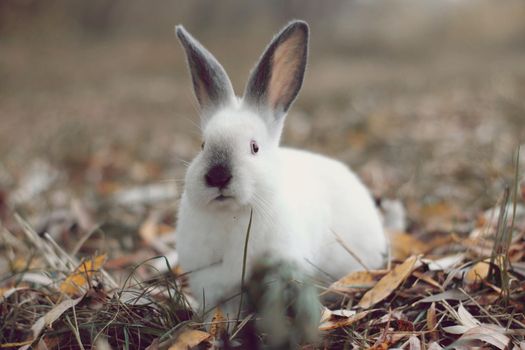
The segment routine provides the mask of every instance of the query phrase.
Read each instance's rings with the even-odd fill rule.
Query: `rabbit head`
[[[252,71],[242,98],[236,97],[231,83],[224,69],[211,53],[207,50],[181,26],[176,26],[176,33],[185,51],[196,97],[200,107],[201,127],[203,140],[202,150],[192,161],[187,171],[185,182],[185,191],[188,198],[194,205],[214,210],[237,209],[247,206],[260,199],[262,193],[270,191],[279,174],[277,160],[279,142],[286,113],[297,95],[302,84],[307,59],[308,27],[306,23],[301,21],[294,21],[284,28],[271,42]]]

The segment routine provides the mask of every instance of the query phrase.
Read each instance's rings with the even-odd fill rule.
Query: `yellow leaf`
[[[384,272],[368,271],[355,271],[334,282],[328,289],[341,292],[351,292],[360,289],[365,289],[370,288],[376,284],[376,280],[375,277],[379,275],[384,274]]]
[[[106,253],[95,257],[84,262],[71,274],[67,277],[65,281],[60,285],[60,291],[70,296],[74,296],[80,294],[84,286],[87,285],[94,273],[98,272],[106,260]]]
[[[480,283],[487,278],[490,268],[490,264],[484,261],[480,261],[472,266],[467,272],[464,276],[464,280],[465,284],[470,285],[475,285]]]
[[[210,334],[213,338],[217,339],[221,339],[226,333],[227,329],[226,328],[227,323],[225,322],[227,321],[219,307],[217,307],[214,312],[214,315],[211,322],[210,330]]]
[[[391,243],[392,255],[394,259],[405,259],[410,256],[420,254],[427,252],[430,248],[427,244],[417,239],[412,235],[405,233],[391,233],[390,236]]]
[[[386,275],[370,290],[363,296],[358,305],[360,308],[369,308],[390,295],[412,272],[418,259],[417,256],[411,256],[404,262],[396,267]]]
[[[168,350],[186,350],[191,349],[204,342],[210,339],[212,337],[209,333],[197,330],[187,329],[180,334],[177,338],[174,344],[170,346]]]

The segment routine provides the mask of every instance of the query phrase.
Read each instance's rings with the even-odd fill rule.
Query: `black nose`
[[[216,165],[211,168],[205,176],[206,183],[209,187],[213,187],[224,188],[230,181],[232,177],[231,172],[229,168],[223,165]]]

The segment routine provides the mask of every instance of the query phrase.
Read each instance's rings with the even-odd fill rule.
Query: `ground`
[[[250,68],[274,32],[290,18],[299,17],[309,20],[312,34],[308,71],[302,92],[287,118],[283,144],[328,154],[349,164],[363,179],[377,198],[400,200],[407,209],[409,237],[406,245],[422,245],[397,257],[399,263],[412,254],[426,253],[432,259],[466,251],[460,265],[466,270],[491,255],[494,268],[507,271],[509,266],[495,262],[492,247],[483,250],[468,248],[468,242],[478,244],[477,230],[491,225],[501,234],[504,222],[490,224],[483,212],[502,203],[508,185],[510,204],[523,173],[525,149],[517,160],[516,151],[525,138],[525,77],[524,6],[509,2],[508,6],[457,4],[440,8],[441,17],[431,14],[438,9],[404,5],[398,1],[382,16],[373,5],[337,3],[337,9],[318,8],[311,2],[267,9],[243,7],[245,22],[217,5],[217,20],[199,18],[200,11],[212,4],[202,0],[195,6],[165,3],[144,19],[140,2],[106,8],[101,0],[93,18],[57,1],[48,10],[29,1],[25,6],[3,2],[0,31],[0,233],[0,292],[19,284],[20,270],[52,268],[39,251],[43,247],[26,237],[15,213],[39,233],[46,232],[75,259],[71,266],[54,266],[64,274],[52,273],[47,277],[65,279],[82,257],[107,254],[106,268],[118,285],[122,285],[135,264],[170,250],[163,233],[173,231],[185,164],[199,151],[198,116],[182,51],[173,35],[173,24],[183,22],[223,63],[240,95]],[[409,275],[395,298],[380,306],[397,308],[410,299],[419,276]],[[523,272],[510,271],[516,284],[487,279],[495,288],[523,291]],[[423,263],[416,271],[442,284],[452,272],[436,272]],[[9,333],[3,327],[0,344],[25,340],[27,334]],[[523,247],[523,222],[516,221],[513,244]],[[438,314],[447,315],[446,322],[454,322],[452,310],[435,300]],[[139,267],[137,280],[153,278],[153,271]],[[393,318],[412,322],[413,330],[422,331],[409,309],[407,318]],[[153,321],[165,326],[177,323],[161,314]],[[13,322],[13,315],[0,305],[0,316]],[[516,267],[523,265],[523,255],[511,255]],[[380,337],[364,339],[361,344],[381,344]],[[454,288],[472,288],[472,284],[455,280]],[[468,311],[477,317],[484,312],[467,304]],[[358,301],[364,293],[344,290]],[[27,300],[40,300],[42,291],[38,290]],[[76,244],[89,232],[93,232],[82,246]],[[389,327],[379,323],[376,336]],[[421,298],[436,291],[423,288]],[[515,196],[518,207],[524,203],[519,193]],[[153,327],[155,336],[160,336],[162,327]],[[484,284],[477,295],[491,288]],[[386,313],[366,316],[381,319]],[[520,336],[507,333],[517,343]],[[501,311],[513,306],[509,300]],[[451,343],[452,335],[441,344]],[[377,282],[385,273],[373,277]]]

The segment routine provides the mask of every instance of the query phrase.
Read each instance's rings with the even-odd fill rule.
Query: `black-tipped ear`
[[[188,64],[192,79],[196,97],[201,107],[204,112],[209,112],[214,110],[220,106],[231,102],[235,97],[232,85],[224,69],[211,53],[207,50],[184,29],[182,25],[177,25],[175,31],[186,53]]]
[[[244,101],[259,108],[266,108],[274,112],[277,118],[284,115],[288,110],[301,88],[307,61],[307,55],[309,28],[306,22],[302,21],[293,21],[288,25],[278,34],[274,38],[266,49],[250,76],[244,95]]]

